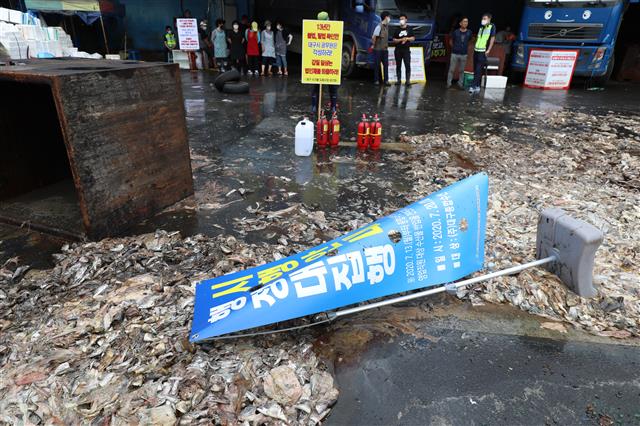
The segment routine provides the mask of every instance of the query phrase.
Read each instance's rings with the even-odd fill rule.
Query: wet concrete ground
[[[306,203],[328,212],[339,211],[353,196],[351,186],[354,179],[365,182],[369,196],[401,206],[406,203],[401,199],[390,199],[384,188],[366,182],[369,175],[390,182],[394,189],[404,193],[412,185],[400,171],[387,161],[387,149],[374,153],[358,153],[354,147],[341,147],[337,150],[316,152],[309,158],[295,157],[293,150],[295,125],[304,116],[310,114],[310,89],[293,77],[248,77],[252,92],[248,95],[225,95],[216,91],[212,84],[215,75],[207,73],[183,73],[183,84],[197,196],[200,203],[211,207],[195,211],[171,212],[161,215],[136,228],[133,232],[146,232],[159,227],[190,233],[214,234],[234,231],[232,220],[242,214],[246,208],[286,193],[291,195],[285,201]],[[640,86],[612,84],[604,91],[588,91],[580,88],[567,92],[540,91],[517,87],[487,92],[477,97],[456,89],[446,89],[441,81],[410,86],[374,87],[365,76],[358,80],[345,80],[339,89],[339,106],[343,141],[355,142],[356,124],[362,113],[379,114],[384,124],[384,142],[394,144],[403,133],[453,132],[486,133],[494,127],[511,126],[511,138],[530,140],[525,124],[512,122],[510,117],[495,107],[524,105],[546,110],[560,109],[566,107],[593,113],[605,113],[612,108],[621,112],[636,110],[640,100]],[[237,192],[226,198],[224,194],[239,187],[251,191],[243,197]],[[251,235],[251,240],[262,241],[260,235]],[[473,168],[461,159],[461,166]]]
[[[406,323],[398,334],[359,347],[352,363],[336,361],[336,372],[342,395],[328,424],[607,424],[609,417],[623,424],[639,424],[640,381],[638,348],[615,345],[615,341],[574,335],[540,334],[539,319],[530,315],[506,315],[490,310],[469,319],[460,307],[445,306],[445,314],[417,318],[416,334],[407,333]],[[183,73],[183,84],[198,203],[187,202],[133,228],[132,233],[150,232],[158,228],[182,231],[182,235],[236,233],[235,221],[249,214],[245,209],[267,203],[272,210],[300,201],[328,212],[339,212],[357,197],[379,199],[396,207],[406,204],[401,194],[411,188],[411,183],[389,159],[387,150],[372,154],[358,155],[352,146],[299,159],[293,155],[293,133],[296,122],[309,111],[309,88],[299,84],[294,77],[252,78],[250,95],[222,95],[212,87],[214,74]],[[473,98],[465,92],[445,89],[441,81],[409,87],[376,88],[365,79],[345,81],[339,90],[343,138],[354,140],[356,120],[363,112],[381,114],[386,142],[395,141],[404,132],[418,134],[434,131],[484,133],[496,126],[511,126],[510,137],[528,140],[527,123],[515,123],[495,107],[523,105],[552,110],[567,107],[594,113],[635,111],[640,103],[640,86],[612,84],[604,91],[588,91],[579,86],[568,92],[544,92],[512,87]],[[0,262],[17,255],[36,267],[50,266],[50,257],[65,241],[22,228],[0,225]],[[260,231],[243,236],[247,241],[270,241],[274,236]],[[353,180],[364,182],[366,193],[354,194]],[[394,191],[377,185],[372,177],[389,182]],[[329,340],[340,334],[338,330],[326,334]],[[358,336],[346,336],[344,341],[358,341]],[[335,349],[339,344],[332,340],[329,346]]]
[[[434,309],[410,332],[381,338],[349,358],[338,357],[335,370],[341,395],[326,424],[331,425],[495,425],[640,425],[640,359],[638,346],[616,345],[610,340],[570,331],[566,334],[542,329],[539,324],[545,319],[520,312],[511,307],[494,305],[475,307],[457,302],[439,301],[433,303]],[[372,320],[354,318],[348,326],[357,330],[359,326]],[[384,322],[384,316],[381,312],[377,321]],[[356,333],[351,341],[358,342]]]

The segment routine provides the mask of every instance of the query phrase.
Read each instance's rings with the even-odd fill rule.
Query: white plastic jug
[[[303,120],[298,123],[295,129],[295,154],[298,156],[310,156],[312,152],[313,148],[314,140],[314,127],[312,122],[305,117]]]

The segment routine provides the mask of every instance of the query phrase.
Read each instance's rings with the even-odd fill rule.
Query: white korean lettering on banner
[[[271,306],[275,305],[276,299],[283,299],[287,297],[289,293],[289,283],[284,279],[278,279],[278,280],[252,293],[252,301],[254,309],[258,309],[262,307],[262,301]]]
[[[212,307],[209,312],[209,318],[208,323],[214,323],[225,318],[230,314],[232,310],[237,310],[242,309],[245,305],[247,301],[247,297],[240,297],[236,299],[218,306]]]
[[[330,265],[334,265],[331,268],[336,291],[341,291],[343,286],[348,290],[353,285],[363,283],[365,280],[365,275],[364,264],[361,252],[353,252],[345,254],[329,257],[326,262]],[[346,263],[348,260],[350,264],[350,268]]]
[[[312,296],[325,293],[327,292],[326,276],[327,270],[322,261],[319,261],[295,271],[291,275],[291,279],[295,287],[298,298]]]
[[[384,245],[375,247],[365,248],[364,251],[368,268],[367,277],[371,285],[379,283],[384,279],[385,275],[392,275],[395,270],[395,253],[391,245]]]

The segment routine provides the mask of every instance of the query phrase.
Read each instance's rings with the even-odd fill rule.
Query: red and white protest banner
[[[555,90],[567,90],[570,86],[576,64],[579,54],[579,50],[558,50],[534,48],[530,50],[529,59],[524,85],[525,87]]]

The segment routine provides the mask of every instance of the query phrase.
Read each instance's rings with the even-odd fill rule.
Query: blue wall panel
[[[126,31],[134,49],[149,50],[162,50],[162,36],[166,25],[173,25],[173,19],[182,15],[180,0],[119,0],[126,8]],[[199,20],[206,18],[208,0],[184,0],[184,8],[191,10],[193,16]],[[211,20],[215,21],[217,8],[215,7],[217,2],[213,1]]]

